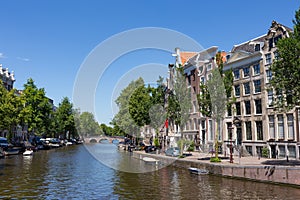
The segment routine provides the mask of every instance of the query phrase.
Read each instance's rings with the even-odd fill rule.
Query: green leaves
[[[56,111],[56,117],[58,124],[58,132],[64,135],[65,139],[66,137],[70,138],[71,136],[76,137],[78,133],[77,132],[75,124],[75,121],[73,105],[68,98],[69,97],[64,97],[62,101]]]
[[[15,90],[7,91],[2,84],[1,80],[0,83],[0,122],[1,120],[0,126],[0,130],[10,130],[11,132],[12,127],[18,123],[19,122],[18,113],[20,109],[21,106],[19,97],[15,95]]]
[[[140,127],[146,125],[151,125],[155,129],[157,129],[164,124],[165,116],[160,112],[161,110],[157,110],[155,106],[159,106],[163,108],[164,102],[164,93],[163,78],[159,76],[159,80],[157,82],[157,87],[145,86],[142,78],[137,79],[136,81],[132,81],[121,93],[117,99],[116,102],[119,108],[119,112],[117,114],[114,118],[112,122],[116,131],[120,133],[138,136],[140,131]],[[163,120],[160,118],[164,118]]]
[[[52,106],[49,101],[45,94],[45,90],[42,88],[38,89],[31,78],[24,84],[24,89],[20,97],[21,103],[23,107],[20,111],[19,115],[20,121],[22,125],[28,125],[28,131],[33,131],[37,134],[40,135],[43,133],[47,132],[49,127],[50,127],[50,122],[49,118],[52,113]]]
[[[181,68],[180,67],[177,71],[175,78],[174,88],[168,99],[168,116],[172,122],[173,120],[177,126],[178,124],[179,126],[182,131],[185,124],[189,119],[189,114],[192,107],[191,102],[191,92],[189,87],[187,87],[186,80]]]
[[[294,32],[290,33],[290,38],[283,38],[278,41],[277,45],[277,49],[280,58],[273,63],[271,67],[273,74],[272,78],[270,82],[272,88],[276,91],[274,101],[275,109],[282,111],[288,111],[294,107],[300,105],[300,69],[300,10],[296,11],[295,20],[293,20],[294,25]]]

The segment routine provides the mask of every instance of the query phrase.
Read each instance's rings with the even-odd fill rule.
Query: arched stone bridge
[[[120,142],[124,142],[124,137],[119,137],[115,136],[117,137],[100,136],[91,136],[89,137],[84,137],[84,139],[83,139],[85,143],[101,143],[101,141],[106,142],[104,141],[109,141],[109,143],[111,143],[115,140],[118,140]]]

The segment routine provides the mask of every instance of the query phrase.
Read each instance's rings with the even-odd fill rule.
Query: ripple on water
[[[0,159],[0,172],[1,176],[0,187],[0,199],[27,199],[72,199],[166,199],[223,199],[227,200],[232,199],[294,199],[300,195],[300,189],[270,184],[224,178],[210,175],[201,176],[190,174],[187,169],[174,168],[170,166],[159,170],[146,173],[130,173],[115,170],[106,166],[93,157],[82,144],[53,150],[36,152],[31,159],[26,160],[21,156],[15,156],[8,159]],[[137,168],[145,167],[143,162],[139,160],[131,158],[129,154],[118,154],[113,157],[120,159],[113,162],[121,161],[131,162]],[[103,146],[96,144],[92,147],[99,153]],[[106,151],[108,151],[110,146],[106,145]]]

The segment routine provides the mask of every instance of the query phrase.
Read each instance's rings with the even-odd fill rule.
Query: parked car
[[[166,150],[165,151],[165,155],[175,157],[180,155],[180,149],[177,147],[172,147]]]
[[[157,148],[154,146],[146,146],[144,149],[146,153],[156,152]]]

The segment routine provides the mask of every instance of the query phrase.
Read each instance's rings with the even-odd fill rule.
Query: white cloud
[[[17,57],[17,59],[27,62],[31,60],[28,58]]]
[[[0,51],[0,59],[3,58],[5,58],[4,53],[1,53]]]

